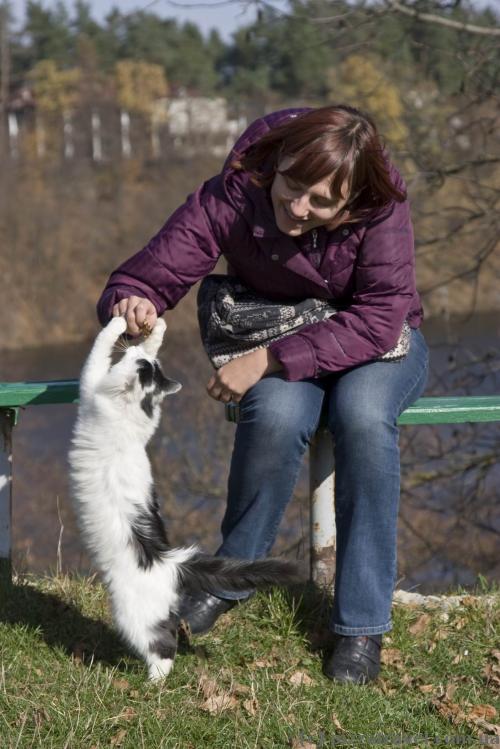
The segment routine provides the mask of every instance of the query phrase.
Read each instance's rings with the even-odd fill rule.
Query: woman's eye
[[[312,202],[321,208],[329,208],[333,207],[333,203],[329,200],[317,197],[313,197]]]

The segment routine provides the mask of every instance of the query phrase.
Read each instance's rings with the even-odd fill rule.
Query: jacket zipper
[[[316,249],[317,247],[318,232],[317,229],[313,229],[312,232],[312,245],[313,249]]]

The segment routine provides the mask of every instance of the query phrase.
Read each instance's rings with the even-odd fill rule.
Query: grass
[[[479,746],[500,744],[498,725],[500,670],[499,631],[500,594],[482,582],[478,598],[468,593],[460,607],[449,611],[393,606],[394,629],[384,637],[384,660],[380,680],[364,687],[335,685],[321,675],[321,649],[329,644],[326,629],[326,601],[311,588],[296,594],[280,591],[262,594],[225,615],[207,636],[182,641],[173,672],[163,684],[147,683],[144,665],[127,651],[111,627],[104,588],[93,579],[60,576],[51,578],[21,577],[1,591],[0,628],[0,749],[23,749],[28,747],[90,749],[105,747],[164,749],[288,747],[303,749],[336,746]]]

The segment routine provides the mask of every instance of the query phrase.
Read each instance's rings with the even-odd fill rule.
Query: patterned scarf
[[[327,301],[311,298],[293,303],[276,302],[261,297],[242,284],[237,277],[213,274],[206,277],[201,283],[197,298],[199,326],[203,345],[215,369],[219,368],[233,359],[267,346],[273,342],[292,334],[304,326],[321,322],[336,314],[340,310]],[[375,360],[380,361],[396,361],[402,359],[408,352],[410,344],[410,327],[405,320],[400,337],[395,347]]]

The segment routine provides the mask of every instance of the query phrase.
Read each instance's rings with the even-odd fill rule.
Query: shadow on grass
[[[53,649],[62,648],[69,657],[77,659],[87,665],[97,662],[129,671],[134,668],[134,664],[126,663],[124,659],[130,654],[115,631],[103,621],[91,618],[83,614],[76,606],[53,593],[41,591],[28,584],[22,583],[11,583],[2,579],[0,583],[0,621],[9,624],[26,626],[39,636]]]
[[[23,582],[14,583],[0,574],[0,621],[7,624],[27,626],[51,648],[56,649],[61,648],[72,659],[77,660],[87,666],[98,663],[129,673],[144,670],[144,665],[124,644],[116,631],[101,619],[95,619],[83,614],[76,605],[69,603],[56,594],[43,591]],[[195,654],[199,659],[208,660],[208,652],[205,647],[191,641],[181,628],[178,634],[178,655]]]
[[[329,622],[332,606],[332,597],[330,591],[320,587],[310,581],[299,585],[288,588],[285,593],[285,598],[291,610],[295,612],[295,621],[298,631],[305,637],[307,648],[312,652],[328,651],[332,646],[334,639],[334,635],[329,629]]]

